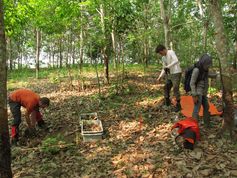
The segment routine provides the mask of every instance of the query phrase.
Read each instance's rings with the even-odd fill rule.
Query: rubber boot
[[[206,112],[208,113],[204,113],[203,119],[204,123],[204,126],[208,128],[210,127],[210,112]]]
[[[171,102],[169,98],[165,98],[165,104],[166,106],[170,106]]]
[[[17,145],[17,143],[19,140],[19,130],[17,126],[12,126],[11,131],[11,145],[14,145],[12,146]]]
[[[175,110],[173,111],[178,112],[182,109],[181,108],[180,99],[179,101],[178,99],[176,106],[175,105]]]

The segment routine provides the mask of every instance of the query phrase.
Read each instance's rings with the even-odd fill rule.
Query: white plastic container
[[[97,119],[95,120],[81,120],[81,134],[83,138],[83,141],[86,142],[101,140],[103,136],[103,128],[101,120]],[[99,131],[85,130],[85,124],[88,124],[86,122],[92,123],[96,125],[101,129],[97,130]]]

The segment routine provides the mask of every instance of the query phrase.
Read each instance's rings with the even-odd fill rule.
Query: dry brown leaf
[[[237,178],[237,170],[231,170],[230,172],[232,176],[236,176]]]

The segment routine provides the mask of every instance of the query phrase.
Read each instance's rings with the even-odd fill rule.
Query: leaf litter
[[[98,89],[93,87],[86,91],[80,91],[73,89],[68,89],[66,84],[52,84],[35,88],[37,85],[32,84],[28,87],[40,93],[40,95],[49,97],[52,100],[50,108],[44,111],[44,116],[48,126],[48,130],[38,130],[38,136],[30,139],[21,138],[23,145],[12,148],[12,167],[14,178],[24,178],[77,177],[142,177],[146,178],[159,177],[237,177],[237,172],[236,143],[231,143],[228,137],[217,139],[216,134],[220,127],[220,118],[212,117],[212,127],[206,130],[200,122],[201,137],[201,141],[196,144],[194,151],[186,150],[181,150],[175,145],[174,140],[171,136],[171,128],[176,118],[182,119],[183,117],[163,105],[161,85],[157,85],[147,77],[147,84],[141,83],[141,77],[132,77],[127,82],[131,86],[136,88],[136,92],[122,94],[115,96],[108,93],[109,86],[104,86],[103,90],[105,98],[99,98],[97,93]],[[83,142],[80,135],[79,118],[80,113],[97,112],[100,120],[101,118],[105,132],[105,138],[97,142]],[[49,143],[47,149],[42,149],[46,139]],[[49,149],[53,139],[52,147],[57,149],[55,153]],[[59,90],[52,90],[52,85],[56,88]],[[61,138],[62,140],[56,140],[53,138]],[[21,127],[26,127],[23,123]]]

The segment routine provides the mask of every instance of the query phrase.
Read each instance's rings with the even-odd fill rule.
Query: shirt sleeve
[[[172,61],[169,65],[165,66],[168,68],[172,67],[173,66],[179,62],[177,57],[174,51],[170,50],[172,51],[169,51]]]
[[[196,83],[199,73],[199,69],[198,68],[194,68],[192,74],[190,83],[191,91],[192,96],[197,96],[197,90]]]

